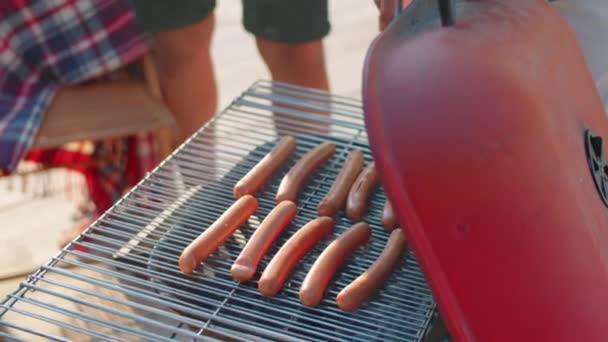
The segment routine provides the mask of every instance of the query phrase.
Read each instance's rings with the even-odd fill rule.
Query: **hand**
[[[397,6],[397,0],[374,0],[374,1],[380,12],[379,19],[379,24],[380,32],[384,30],[392,20],[396,10]],[[403,6],[405,7],[411,3],[411,0],[403,0]]]
[[[397,4],[397,0],[374,0],[375,5],[380,10],[379,17],[379,28],[382,32],[390,22],[394,14]]]

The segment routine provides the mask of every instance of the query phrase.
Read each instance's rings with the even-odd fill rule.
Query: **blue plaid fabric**
[[[149,46],[145,35],[137,28],[134,15],[127,0],[0,0],[0,171],[11,173],[30,147],[47,109],[59,87],[76,84],[113,71],[142,57],[147,53]]]

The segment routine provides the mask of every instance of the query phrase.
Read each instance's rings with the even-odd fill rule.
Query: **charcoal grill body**
[[[603,105],[576,35],[562,15],[550,3],[540,0],[454,1],[454,26],[441,27],[434,1],[415,1],[371,46],[366,60],[363,97],[368,136],[387,194],[397,209],[400,221],[407,223],[406,233],[418,258],[452,336],[458,341],[600,341],[608,338],[608,208],[600,192],[608,176],[596,136],[608,138],[608,126]],[[600,171],[593,176],[594,162]]]

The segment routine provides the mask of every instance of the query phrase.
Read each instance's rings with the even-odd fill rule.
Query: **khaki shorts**
[[[257,37],[279,42],[294,43],[319,40],[325,37],[330,31],[330,24],[328,18],[328,5],[327,0],[242,0],[243,24],[246,30]],[[214,11],[216,4],[216,0],[131,0],[138,22],[144,31],[153,32],[172,30],[177,29],[200,22]]]

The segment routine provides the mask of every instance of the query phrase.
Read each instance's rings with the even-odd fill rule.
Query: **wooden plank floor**
[[[20,180],[0,179],[0,248],[0,280],[0,298],[17,287],[23,276],[6,278],[11,275],[26,274],[35,270],[57,252],[56,241],[60,232],[72,224],[70,218],[75,208],[75,202],[64,195],[42,198],[19,192],[15,187],[21,184]],[[370,43],[377,33],[377,12],[371,0],[355,0],[353,1],[330,1],[330,12],[332,31],[325,42],[327,62],[332,93],[360,98],[362,67],[366,51]],[[224,0],[218,3],[216,31],[212,48],[220,94],[220,109],[226,107],[231,101],[256,80],[271,78],[256,49],[254,38],[244,31],[241,22],[241,0]],[[14,190],[9,190],[9,182],[14,185]]]

